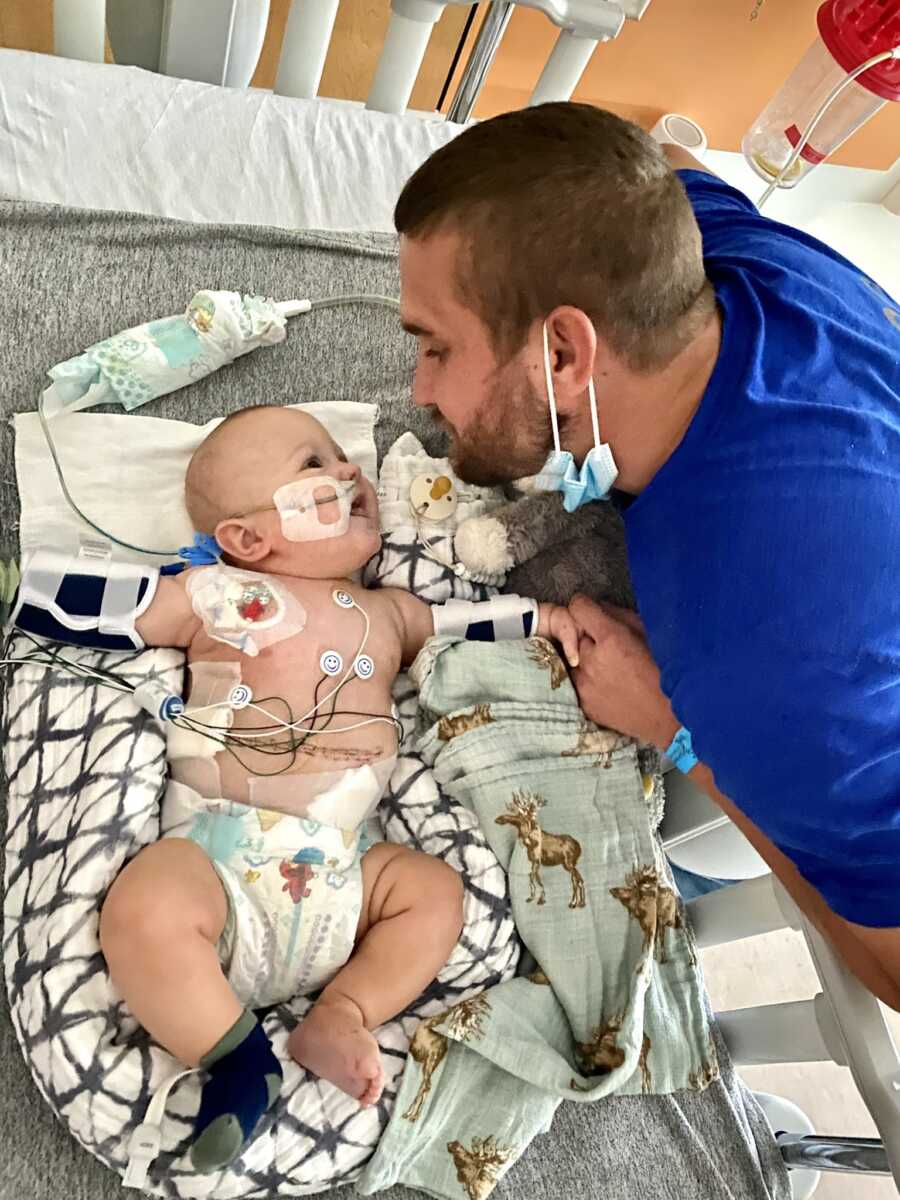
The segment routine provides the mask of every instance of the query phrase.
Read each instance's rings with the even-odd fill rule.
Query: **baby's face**
[[[215,463],[227,512],[234,514],[219,522],[215,533],[224,550],[249,564],[257,562],[279,573],[311,578],[342,578],[361,568],[381,547],[376,491],[321,424],[312,417],[289,409],[265,408],[246,413],[228,432]],[[338,499],[338,490],[347,496],[342,504]],[[346,506],[349,501],[350,515],[346,523]]]

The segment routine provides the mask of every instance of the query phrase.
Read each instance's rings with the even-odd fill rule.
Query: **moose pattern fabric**
[[[606,730],[586,725],[565,668],[548,641],[479,644],[443,638],[430,641],[411,671],[419,690],[420,751],[444,791],[476,814],[489,843],[508,874],[513,915],[532,969],[422,1021],[415,1034],[391,1121],[358,1186],[367,1194],[397,1181],[452,1200],[484,1200],[536,1134],[547,1130],[560,1100],[595,1101],[614,1092],[632,1094],[705,1088],[719,1074],[695,949],[654,831],[662,814],[658,755]]]

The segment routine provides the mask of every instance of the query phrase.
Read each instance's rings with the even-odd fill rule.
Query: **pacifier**
[[[426,473],[413,480],[410,489],[410,505],[416,516],[428,521],[441,522],[452,518],[456,511],[458,500],[458,496],[451,479],[447,476],[434,473]]]

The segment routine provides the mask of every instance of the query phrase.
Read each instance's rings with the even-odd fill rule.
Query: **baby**
[[[390,775],[398,744],[390,687],[436,629],[432,608],[403,590],[367,591],[351,578],[380,547],[375,490],[316,420],[290,409],[258,406],[223,421],[195,452],[186,475],[186,502],[196,529],[216,536],[225,560],[164,577],[136,626],[147,645],[186,647],[190,677],[188,707],[170,736],[171,779],[162,807],[162,839],[140,851],[113,883],[101,913],[100,938],[111,974],[138,1022],[179,1060],[207,1070],[191,1153],[197,1170],[214,1170],[235,1159],[281,1088],[282,1069],[252,1011],[320,990],[319,998],[290,1037],[289,1050],[296,1061],[367,1105],[377,1102],[384,1084],[379,1049],[371,1031],[416,1000],[447,960],[462,927],[462,885],[457,873],[437,859],[392,843],[366,845],[364,831]],[[566,609],[540,605],[532,633],[556,637],[574,662],[578,635]]]

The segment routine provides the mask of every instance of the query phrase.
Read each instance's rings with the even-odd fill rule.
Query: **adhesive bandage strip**
[[[276,822],[279,814],[295,815],[347,830],[353,830],[374,814],[396,764],[396,754],[359,767],[350,767],[339,771],[264,777],[248,776],[249,804],[269,813],[266,818],[260,817],[260,827]]]
[[[480,602],[453,600],[433,608],[435,634],[460,636],[468,640],[493,641],[527,638],[535,635],[538,627],[538,605],[536,601],[513,595],[497,595],[486,601]]]
[[[13,625],[31,634],[75,645],[108,650],[144,649],[144,642],[135,629],[135,622],[149,607],[155,595],[159,577],[159,568],[113,561],[108,543],[91,542],[76,554],[41,548],[31,553],[24,562],[17,603],[12,616]]]
[[[295,542],[315,540],[341,536],[348,531],[353,500],[356,492],[356,484],[348,481],[341,482],[331,476],[321,475],[290,482],[281,487],[273,494],[273,501],[279,513],[283,535],[287,540]]]

